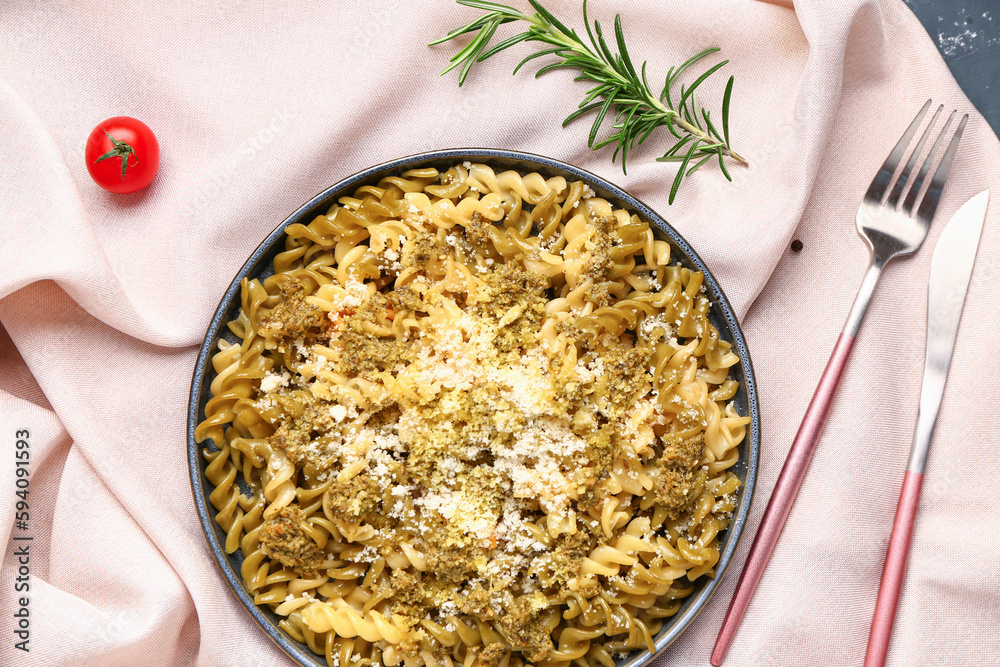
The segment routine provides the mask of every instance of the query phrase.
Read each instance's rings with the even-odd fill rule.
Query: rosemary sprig
[[[720,134],[708,111],[698,104],[696,90],[705,80],[729,61],[723,61],[707,69],[688,86],[680,85],[676,101],[670,94],[681,75],[698,62],[720,49],[711,47],[694,55],[678,67],[669,69],[660,95],[654,93],[647,80],[645,62],[636,70],[626,47],[620,16],[616,15],[614,25],[616,53],[610,49],[598,21],[591,23],[587,15],[587,1],[583,0],[583,17],[590,46],[535,0],[528,0],[536,13],[531,16],[509,6],[483,0],[456,0],[459,4],[484,10],[485,14],[466,25],[455,29],[430,44],[435,45],[475,31],[475,37],[451,58],[451,63],[442,75],[460,66],[459,85],[463,84],[472,66],[520,42],[537,42],[548,45],[524,58],[514,70],[515,75],[528,61],[550,55],[559,60],[544,65],[536,72],[536,77],[553,70],[567,68],[580,70],[576,80],[594,83],[576,110],[564,120],[563,126],[588,112],[597,111],[587,143],[594,151],[612,143],[617,144],[611,160],[616,160],[620,151],[625,172],[628,151],[643,143],[656,128],[665,127],[678,139],[658,161],[681,163],[672,185],[669,198],[671,204],[683,179],[715,156],[726,179],[732,180],[725,164],[726,157],[744,165],[748,162],[730,148],[728,116],[733,86],[733,76],[728,81],[722,101]],[[490,46],[490,42],[500,25],[516,21],[525,21],[528,29]],[[613,108],[615,116],[609,137],[598,140],[598,133]]]

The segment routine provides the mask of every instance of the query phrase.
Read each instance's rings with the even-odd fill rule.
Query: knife
[[[917,420],[908,464],[904,477],[875,608],[864,665],[868,667],[879,667],[884,664],[903,582],[929,447],[942,399],[947,375],[953,354],[957,333],[989,200],[989,190],[985,190],[972,198],[959,209],[943,230],[933,254],[928,292],[927,332],[924,373]]]

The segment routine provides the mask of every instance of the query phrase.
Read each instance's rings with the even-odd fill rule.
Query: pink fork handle
[[[855,342],[855,337],[847,333],[841,333],[815,391],[774,488],[718,636],[711,658],[711,665],[720,665],[731,643],[774,549],[818,442]]]
[[[897,608],[904,579],[924,474],[907,470],[904,477],[902,488],[888,547],[886,559],[876,603],[864,667],[881,667],[885,662]]]

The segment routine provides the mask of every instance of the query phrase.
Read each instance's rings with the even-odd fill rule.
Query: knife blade
[[[986,190],[968,200],[956,213],[943,230],[934,251],[928,288],[927,332],[924,371],[918,414],[911,450],[889,543],[874,613],[864,667],[879,667],[884,664],[903,582],[929,448],[942,400],[947,376],[954,350],[957,334],[989,201],[990,191]]]
[[[991,192],[985,190],[969,200],[959,209],[943,231],[936,245],[932,261],[928,293],[927,331],[924,374],[916,429],[907,470],[923,474],[930,442],[943,394],[946,378],[953,354],[957,333]]]

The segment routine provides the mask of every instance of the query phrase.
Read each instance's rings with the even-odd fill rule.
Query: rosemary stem
[[[587,12],[587,0],[583,0],[583,17],[591,47],[573,29],[566,26],[541,5],[541,0],[528,0],[536,12],[529,14],[491,0],[457,0],[461,4],[485,10],[486,14],[466,25],[455,29],[431,44],[441,43],[471,32],[476,36],[454,55],[445,73],[460,66],[459,85],[463,83],[470,67],[518,43],[532,42],[546,45],[523,59],[514,69],[515,75],[528,61],[550,55],[555,62],[542,63],[535,76],[557,69],[568,68],[579,70],[576,80],[592,83],[581,104],[564,120],[563,125],[590,112],[595,112],[588,137],[588,145],[595,150],[616,143],[612,161],[621,153],[623,171],[629,151],[640,145],[658,128],[665,127],[678,139],[658,161],[682,163],[673,181],[669,199],[671,204],[680,183],[714,155],[724,176],[732,181],[725,164],[727,157],[747,167],[749,162],[730,148],[728,120],[733,81],[730,76],[722,101],[721,124],[717,127],[709,117],[709,112],[698,103],[695,89],[729,60],[725,60],[710,67],[688,85],[680,84],[680,97],[676,106],[670,95],[670,89],[691,66],[719,49],[708,48],[692,56],[679,66],[670,68],[661,93],[654,92],[646,80],[646,62],[635,68],[626,46],[620,16],[615,16],[613,41],[608,45],[599,22],[593,20],[593,30]],[[490,47],[489,43],[498,27],[508,22],[523,22],[528,28]],[[604,128],[605,138],[598,137]]]
[[[588,49],[570,35],[564,33],[555,27],[535,17],[522,14],[521,19],[538,30],[546,34],[546,41],[554,45],[563,47],[579,56],[593,57]],[[703,142],[709,144],[713,144],[717,141],[707,132],[685,120],[681,114],[665,106],[657,99],[648,95],[644,95],[647,104],[661,112],[664,117],[669,118],[672,122]],[[725,145],[720,145],[719,150],[742,165],[749,166],[748,161]],[[630,82],[612,68],[606,70],[605,75],[622,85],[626,85]]]
[[[661,112],[664,117],[671,118],[673,122],[690,134],[706,143],[715,143],[715,139],[707,132],[685,120],[682,115],[673,110],[666,107],[656,98],[644,94],[647,104]],[[563,46],[579,55],[590,56],[590,52],[585,47],[570,36],[566,35],[551,26],[535,20],[531,17],[524,17],[526,21],[546,32],[552,37],[551,43]],[[749,166],[748,161],[727,146],[723,145],[719,147],[722,152],[744,166]],[[612,69],[605,73],[620,83],[627,84],[628,80]]]

